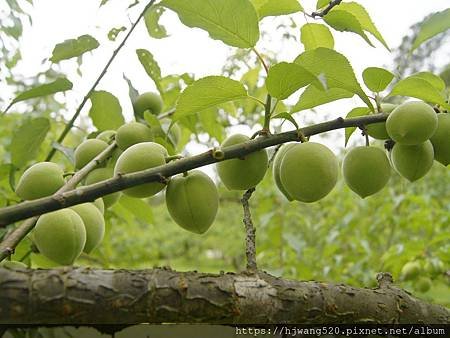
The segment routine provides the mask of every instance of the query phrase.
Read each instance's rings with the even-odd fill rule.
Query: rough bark
[[[50,270],[11,270],[0,268],[0,324],[77,324],[82,325],[99,324],[174,323],[247,324],[306,323],[340,323],[344,324],[367,323],[401,323],[450,324],[450,312],[443,307],[426,303],[393,285],[392,280],[381,275],[378,281],[378,287],[373,289],[357,288],[345,285],[311,281],[299,281],[280,279],[262,272],[255,274],[239,274],[229,273],[217,275],[193,272],[176,272],[169,269],[137,270],[94,270],[86,268],[66,268]]]

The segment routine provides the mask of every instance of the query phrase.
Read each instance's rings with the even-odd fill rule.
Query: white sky
[[[74,85],[74,90],[67,93],[65,98],[61,98],[67,101],[70,115],[99,74],[102,68],[124,35],[123,31],[115,43],[107,40],[107,33],[113,27],[130,26],[140,12],[145,1],[131,9],[127,14],[126,8],[130,1],[110,0],[107,5],[99,8],[100,0],[34,0],[34,6],[30,7],[25,1],[20,0],[29,11],[33,19],[33,26],[24,26],[24,33],[21,42],[23,59],[17,70],[27,76],[33,77],[38,71],[47,69],[50,65],[49,60],[42,65],[42,60],[49,57],[55,44],[83,34],[91,34],[102,44],[94,52],[84,55],[81,78],[75,73],[75,61],[71,60],[59,63]],[[195,73],[197,78],[208,75],[218,74],[230,49],[221,42],[209,38],[206,32],[196,29],[190,29],[181,24],[174,13],[167,11],[162,20],[171,37],[161,40],[151,39],[148,35],[143,21],[140,23],[125,47],[121,51],[108,72],[97,88],[110,91],[120,99],[126,119],[130,120],[132,116],[131,106],[128,99],[128,88],[122,77],[123,72],[131,79],[134,85],[140,92],[154,90],[154,85],[141,66],[135,54],[136,48],[146,48],[153,53],[161,68],[163,75],[188,72]],[[369,13],[390,47],[396,47],[407,32],[409,27],[431,12],[440,11],[449,7],[450,0],[429,0],[425,1],[413,0],[359,0]],[[360,37],[354,34],[335,32],[336,49],[348,57],[359,79],[363,69],[369,66],[391,65],[392,55],[379,43],[372,38],[376,48],[372,48]],[[331,116],[344,116],[353,106],[362,105],[358,97],[336,103],[326,105],[319,109],[319,115],[314,115],[313,120],[319,122]],[[302,47],[298,40],[285,45],[278,55],[280,60],[290,61],[302,51]],[[314,8],[316,0],[301,0],[301,4],[311,13]],[[263,27],[275,28],[275,24],[271,18],[266,18]],[[294,17],[298,26],[305,22],[305,17],[299,14]],[[282,47],[278,41],[272,41],[271,49],[278,50]],[[338,143],[343,145],[343,131]],[[336,144],[336,140],[325,141],[325,143]],[[300,113],[300,121],[308,114]],[[85,108],[86,113],[90,107],[88,103]]]

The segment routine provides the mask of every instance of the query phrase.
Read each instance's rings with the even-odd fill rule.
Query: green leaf
[[[143,200],[129,197],[124,195],[122,195],[119,201],[119,203],[132,213],[135,217],[137,219],[145,223],[145,224],[149,224],[153,223],[153,218],[152,209],[150,205]]]
[[[295,106],[291,108],[291,113],[292,113],[312,108],[331,102],[341,99],[354,97],[354,94],[346,90],[339,88],[330,88],[325,91],[319,89],[313,85],[309,85],[301,95],[298,101]]]
[[[138,58],[145,70],[148,75],[154,82],[157,88],[161,95],[163,95],[163,90],[161,86],[161,72],[160,68],[158,64],[151,53],[147,50],[143,49],[137,49],[136,51]]]
[[[303,8],[297,0],[252,0],[252,4],[253,3],[258,13],[259,18],[262,19],[269,16],[276,16],[292,14],[303,10]]]
[[[303,67],[295,63],[282,62],[272,66],[269,70],[266,82],[266,87],[270,95],[281,100],[288,98],[288,97],[299,89],[314,82],[317,86],[321,87],[320,83],[314,74],[310,72]]]
[[[323,47],[333,49],[334,47],[334,39],[328,27],[322,24],[312,23],[307,23],[301,27],[301,34],[300,39],[305,48],[305,50],[309,50],[314,49],[319,47]]]
[[[154,5],[149,8],[144,15],[144,19],[148,34],[152,37],[157,39],[161,39],[167,37],[168,35],[165,27],[159,23],[160,18],[165,11],[164,7],[158,5]]]
[[[123,77],[124,79],[127,83],[129,90],[129,96],[131,103],[135,102],[135,101],[139,95],[138,91],[136,90],[129,79],[123,73]]]
[[[96,49],[99,45],[98,41],[90,35],[83,35],[75,39],[68,39],[63,42],[58,44],[54,47],[50,61],[56,63],[62,60],[68,59],[80,56],[85,53],[92,50]]]
[[[423,71],[425,72],[420,72],[412,74],[410,77],[416,77],[421,78],[425,80],[435,87],[438,91],[442,91],[446,89],[446,85],[444,81],[441,77],[434,74],[430,72],[427,72]]]
[[[209,76],[198,80],[187,87],[181,94],[177,103],[176,110],[174,117],[176,119],[189,115],[197,113],[201,111],[218,105],[227,102],[242,99],[248,97],[245,87],[240,82],[221,76]]]
[[[450,105],[445,101],[445,97],[429,82],[421,77],[411,76],[400,81],[394,86],[391,92],[388,96],[393,96],[397,95],[406,96],[417,98],[432,103],[438,104],[447,109],[450,109]]]
[[[373,111],[373,106],[369,99],[360,86],[356,78],[352,68],[345,56],[331,49],[320,47],[319,48],[302,53],[296,58],[295,63],[299,64],[317,76],[324,74],[328,88],[337,88],[344,89],[358,95]]]
[[[89,114],[92,120],[95,127],[99,130],[103,130],[116,129],[124,123],[124,119],[122,115],[122,109],[118,100],[115,96],[110,93],[106,91],[94,91],[89,97],[91,101],[92,105]]]
[[[440,12],[434,13],[433,15],[420,25],[420,30],[416,38],[413,43],[411,48],[411,52],[418,48],[422,43],[435,36],[450,29],[450,7]]]
[[[118,28],[112,28],[108,33],[108,39],[111,41],[115,41],[117,37],[122,31],[126,31],[126,27],[124,26],[122,26]]]
[[[356,117],[361,116],[368,115],[370,111],[371,110],[366,107],[357,107],[353,109],[347,114],[346,118]],[[357,128],[355,127],[349,127],[345,129],[345,145],[346,147],[349,140],[349,139],[354,132]]]
[[[30,161],[35,159],[41,145],[50,129],[50,121],[46,118],[36,118],[27,121],[14,132],[11,144],[11,162],[16,168],[20,168],[26,165]]]
[[[384,90],[390,84],[394,77],[394,74],[382,68],[374,67],[367,67],[363,72],[363,78],[364,82],[369,89],[374,92],[380,92]]]
[[[64,78],[58,78],[53,82],[45,84],[40,85],[32,88],[18,95],[10,104],[3,113],[6,113],[10,108],[15,103],[34,98],[50,95],[55,93],[60,92],[66,91],[72,89],[73,85],[68,79]]]
[[[318,0],[316,4],[316,8],[317,10],[322,8],[326,6],[330,3],[331,0]]]
[[[373,47],[373,45],[363,30],[361,24],[358,20],[353,14],[343,10],[337,9],[331,11],[326,15],[323,18],[326,23],[333,28],[338,31],[345,32],[352,32],[357,34],[361,36],[367,43]]]
[[[163,0],[160,4],[173,10],[178,14],[181,21],[186,25],[190,27],[197,27],[206,30],[213,39],[219,40],[231,46],[243,48],[251,48],[255,46],[259,38],[258,15],[252,3],[248,0],[192,0],[188,1],[182,0]]]
[[[271,117],[271,119],[283,119],[287,120],[293,124],[298,131],[299,127],[297,123],[293,117],[292,115],[287,112],[283,112],[278,114],[277,114]]]
[[[342,2],[339,6],[335,7],[332,11],[337,9],[346,11],[354,15],[361,25],[362,29],[370,33],[386,47],[386,49],[390,50],[387,44],[381,34],[376,27],[367,11],[363,6],[358,3],[354,2]]]

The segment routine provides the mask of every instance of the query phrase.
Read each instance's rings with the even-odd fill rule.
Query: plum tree
[[[121,126],[117,131],[116,137],[116,141],[118,146],[121,150],[125,150],[131,146],[140,143],[145,142],[149,142],[153,140],[153,135],[151,129],[142,123],[136,122],[131,122]]]
[[[267,170],[268,162],[268,158],[266,150],[264,149],[252,153],[242,158],[228,160],[217,163],[216,167],[220,179],[227,189],[232,190],[247,190],[257,185],[264,177]],[[222,148],[243,143],[249,140],[248,136],[241,134],[234,134],[225,139],[221,145]]]
[[[293,201],[293,199],[282,185],[280,175],[280,168],[282,160],[287,151],[295,145],[295,143],[290,143],[282,146],[280,148],[276,154],[273,161],[273,175],[274,183],[275,181],[277,187],[280,191],[289,201]]]
[[[27,169],[22,175],[17,184],[15,192],[21,198],[25,200],[33,200],[54,194],[56,191],[64,185],[65,181],[63,177],[64,173],[60,166],[51,162],[39,162]]]
[[[75,158],[75,169],[81,169],[109,146],[106,142],[99,139],[87,139],[78,146],[75,150],[74,156]]]
[[[391,174],[391,167],[388,159],[384,151],[379,148],[373,147],[363,146],[361,147],[356,147],[349,151],[344,158],[342,167],[344,179],[349,188],[363,198],[374,194],[384,188],[388,182]]]
[[[219,195],[215,183],[204,173],[198,170],[190,171],[186,176],[178,176],[171,179],[168,184],[166,191],[166,203],[168,211],[175,222],[183,228],[194,233],[201,234],[205,233],[209,229],[215,218],[218,210],[219,200]]]
[[[151,92],[147,92],[138,96],[133,103],[133,107],[135,116],[142,119],[143,115],[146,110],[155,115],[157,115],[161,113],[163,105],[163,102],[160,96],[156,93]]]
[[[393,110],[388,117],[386,123],[386,129],[391,139],[400,144],[405,145],[416,145],[424,142],[432,137],[437,127],[437,117],[433,107],[422,101],[410,101],[400,105]]]
[[[159,144],[152,142],[142,142],[134,145],[125,150],[118,159],[114,171],[115,175],[120,173],[124,174],[144,170],[162,165],[166,163],[165,159],[168,155],[167,150]],[[150,183],[144,184],[138,186],[126,189],[122,192],[126,195],[139,198],[149,197],[161,191],[165,186],[164,184],[157,182]]]
[[[450,164],[450,113],[437,113],[438,122],[438,126],[436,131],[430,140],[433,144],[435,160],[441,163],[445,166]]]
[[[420,273],[422,271],[422,267],[418,261],[410,261],[412,262],[408,262],[402,267],[401,271],[401,275],[404,280],[408,280],[416,278]]]
[[[86,229],[81,217],[74,211],[70,209],[63,209],[45,214],[40,217],[37,222],[33,232],[34,243],[42,254],[51,260],[62,265],[71,265],[79,256],[83,250],[86,242]]]
[[[388,139],[389,139],[389,134],[387,133],[386,126],[386,122],[379,122],[381,123],[376,123],[367,125],[366,127],[366,131],[368,135],[375,139],[383,140]],[[398,105],[387,103],[382,103],[381,106],[381,112],[386,113],[391,113],[397,106]]]
[[[96,136],[96,139],[99,139],[107,143],[109,143],[114,136],[116,135],[116,131],[114,130],[106,130],[104,131],[103,131]]]
[[[391,160],[394,168],[399,174],[407,179],[411,182],[415,181],[426,175],[433,165],[434,155],[433,147],[430,141],[425,142],[417,145],[405,145],[396,143],[391,152]]]
[[[294,146],[287,150],[282,160],[280,168],[280,176],[282,185],[287,192],[293,199],[304,202],[309,203],[317,201],[326,196],[333,189],[337,182],[339,168],[337,159],[333,152],[326,147],[318,143],[310,142],[306,142]]]
[[[70,208],[76,212],[81,218],[84,224],[86,231],[86,240],[85,245],[83,249],[84,252],[89,253],[99,245],[103,239],[105,231],[105,222],[102,213],[98,209],[93,203],[84,203],[82,204],[76,205]]]
[[[99,168],[95,169],[88,174],[85,180],[85,185],[89,185],[107,180],[114,176],[114,169],[109,167]],[[116,203],[119,199],[121,195],[121,192],[117,192],[115,193],[109,194],[102,197],[104,204],[105,208],[107,209]]]

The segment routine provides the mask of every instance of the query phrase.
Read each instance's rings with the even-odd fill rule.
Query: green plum
[[[435,160],[447,167],[450,163],[450,113],[437,113],[438,122],[438,126],[436,131],[430,140],[433,144]]]
[[[145,142],[149,142],[153,140],[153,134],[150,128],[145,125],[145,124],[137,122],[131,122],[121,126],[117,131],[116,137],[116,141],[118,146],[121,150],[125,150],[131,146],[140,143]]]
[[[81,218],[84,224],[86,232],[86,241],[83,250],[85,253],[89,253],[93,250],[100,244],[103,239],[105,231],[105,222],[102,213],[98,209],[93,203],[84,203],[78,205],[72,206],[70,209],[74,210]]]
[[[144,113],[147,109],[151,114],[157,115],[161,113],[163,105],[163,102],[160,95],[156,93],[152,92],[147,92],[138,96],[133,103],[133,107],[135,116],[141,119],[144,119]]]
[[[85,185],[89,185],[107,180],[114,176],[114,169],[109,167],[104,168],[99,168],[95,169],[88,174],[85,180]],[[106,195],[102,197],[104,204],[105,208],[107,209],[116,203],[119,199],[121,195],[121,192],[117,192]]]
[[[81,143],[75,150],[74,156],[75,158],[75,169],[81,169],[107,148],[108,144],[106,142],[99,139],[88,139]]]
[[[166,192],[166,205],[171,216],[174,221],[183,228],[194,233],[200,234],[204,233],[209,229],[215,218],[218,210],[219,200],[219,195],[215,183],[204,173],[198,170],[195,170],[188,173],[187,176],[178,176],[171,179],[168,184]]]
[[[384,140],[388,139],[390,138],[388,132],[387,134],[386,126],[386,122],[382,122],[378,123],[370,124],[366,126],[366,130],[368,135],[375,139]],[[386,113],[390,113],[398,106],[393,104],[387,103],[382,103],[381,106],[381,112]]]
[[[231,190],[246,190],[256,186],[264,177],[268,166],[268,158],[266,150],[263,149],[244,156],[246,157],[227,160],[217,163],[216,167],[219,176],[225,187]],[[243,143],[249,141],[249,137],[241,134],[234,134],[225,139],[221,146],[223,148]]]
[[[411,182],[415,181],[426,175],[432,167],[434,159],[434,154],[433,147],[430,141],[427,141],[421,144],[409,146],[396,143],[391,152],[391,160],[394,168],[399,174],[407,179]]]
[[[285,144],[282,146],[280,148],[277,152],[274,158],[273,163],[273,178],[276,184],[276,185],[280,191],[289,201],[293,201],[293,198],[288,194],[286,190],[283,186],[281,182],[280,173],[280,168],[282,160],[287,151],[295,145],[295,143],[288,143],[290,144]]]
[[[40,162],[35,164],[26,170],[21,177],[16,187],[16,194],[21,198],[25,200],[32,200],[52,195],[64,185],[65,181],[63,177],[64,173],[60,166],[51,162]]]

